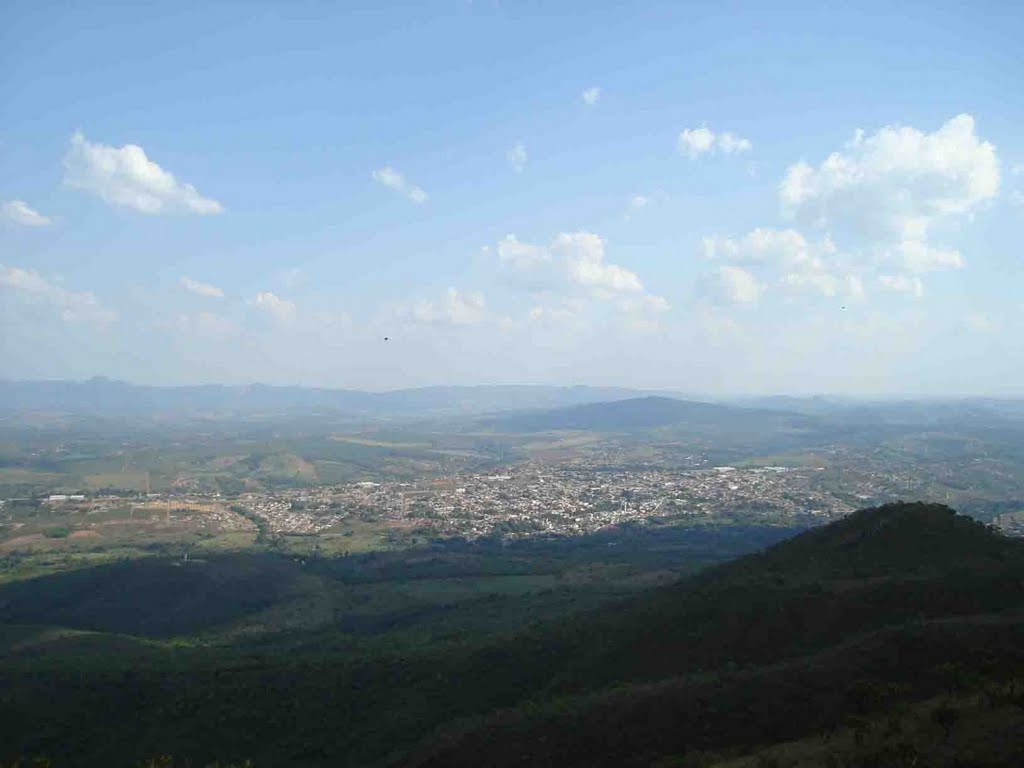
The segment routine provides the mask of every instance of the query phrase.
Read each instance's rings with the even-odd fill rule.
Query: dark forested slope
[[[330,628],[268,637],[258,644],[156,645],[149,639],[101,634],[69,634],[21,643],[18,627],[7,626],[6,651],[0,654],[0,739],[9,757],[45,754],[61,765],[134,765],[149,754],[173,754],[194,764],[251,758],[258,766],[473,765],[651,765],[662,759],[693,766],[698,752],[724,758],[842,728],[946,695],[991,697],[1014,712],[1017,681],[1024,693],[1024,547],[941,505],[896,504],[870,509],[692,577],[583,613],[495,637],[456,633],[418,645],[381,643],[368,655],[336,642]],[[85,605],[112,631],[124,627],[93,586],[112,581],[78,574],[65,592],[41,580],[38,605],[22,587],[4,592],[8,619],[82,621]],[[183,594],[166,596],[171,624],[158,623],[158,601],[140,625],[153,636],[182,631],[197,586],[184,575],[173,575]],[[136,603],[166,566],[153,563],[133,585],[129,569],[115,579]],[[285,597],[299,583],[284,562],[262,572]],[[485,599],[464,608],[482,613],[509,610],[514,602]],[[229,604],[244,591],[244,584],[225,575],[219,586]],[[327,579],[328,563],[300,578]],[[981,712],[986,727],[1003,727]]]
[[[408,761],[416,765],[648,765],[665,754],[752,748],[843,726],[850,718],[905,705],[945,690],[952,675],[977,687],[998,686],[1023,674],[1024,551],[1021,545],[939,505],[896,504],[867,510],[675,585],[494,651],[489,659],[497,681],[504,670],[521,670],[532,702],[446,729]]]

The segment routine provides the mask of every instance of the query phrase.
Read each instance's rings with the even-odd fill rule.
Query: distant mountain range
[[[45,424],[48,416],[130,423],[246,420],[277,424],[290,423],[301,428],[334,427],[361,423],[442,420],[451,423],[469,423],[499,432],[572,430],[621,432],[677,426],[697,431],[714,429],[716,434],[804,430],[809,428],[860,429],[870,425],[879,427],[972,425],[998,429],[1024,423],[1024,400],[982,398],[868,401],[834,397],[771,397],[708,401],[683,398],[677,393],[619,387],[523,385],[437,386],[378,392],[293,386],[247,385],[145,386],[99,377],[83,381],[0,381],[0,418]]]
[[[211,385],[181,386],[144,386],[99,377],[83,381],[0,381],[0,412],[13,413],[45,411],[87,415],[248,415],[257,413],[318,410],[377,418],[412,416],[475,414],[508,410],[541,409],[632,398],[647,392],[619,387],[518,385],[471,386],[438,386],[379,392],[255,384],[243,386]]]
[[[736,427],[746,430],[757,428],[790,429],[808,427],[816,420],[809,416],[781,411],[677,399],[661,396],[645,396],[606,402],[592,403],[521,413],[502,414],[484,422],[497,431],[522,432],[534,432],[564,430],[625,432],[675,426],[693,429],[712,428],[720,430]]]

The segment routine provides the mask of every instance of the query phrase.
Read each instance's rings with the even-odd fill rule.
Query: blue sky
[[[57,3],[11,1],[0,12],[0,377],[71,378],[105,375],[146,383],[269,382],[382,389],[426,384],[511,382],[621,384],[701,393],[1024,394],[1024,132],[1024,10],[1011,4],[878,3],[825,11],[818,5],[521,2]]]

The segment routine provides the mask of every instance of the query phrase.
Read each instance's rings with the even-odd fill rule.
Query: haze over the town
[[[1021,394],[1024,390],[1024,263],[1023,10],[1013,4],[885,3],[822,10],[810,2],[779,11],[660,2],[638,4],[449,2],[380,7],[380,3],[170,3],[156,6],[6,2],[0,15],[0,379],[115,377],[141,383],[252,382],[383,389],[436,384],[527,383],[620,385],[700,393]]]

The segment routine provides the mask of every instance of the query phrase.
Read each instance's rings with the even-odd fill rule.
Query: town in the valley
[[[839,480],[824,466],[701,466],[629,470],[570,461],[565,463],[529,462],[504,468],[411,480],[364,480],[349,483],[245,492],[233,495],[186,489],[132,496],[92,494],[48,494],[33,502],[65,515],[75,524],[71,536],[85,538],[127,521],[107,519],[103,513],[128,506],[128,520],[148,521],[157,526],[187,525],[200,530],[250,532],[289,536],[339,536],[353,523],[370,523],[381,532],[382,542],[397,533],[415,533],[438,537],[498,537],[505,539],[549,535],[577,536],[630,522],[640,524],[656,521],[785,525],[812,525],[838,518],[858,508],[896,499],[906,493],[909,479],[895,472],[847,474]],[[0,504],[0,523],[14,535],[5,548],[19,541],[18,499]],[[1024,533],[1018,515],[1000,515],[993,522],[1012,535]]]

